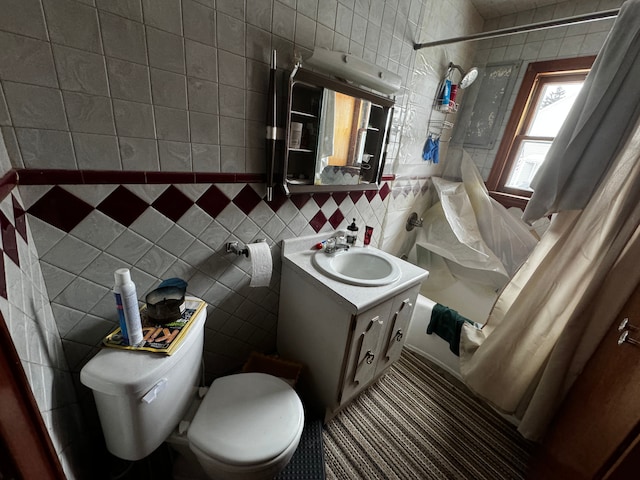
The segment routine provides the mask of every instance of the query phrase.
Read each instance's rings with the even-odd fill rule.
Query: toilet
[[[114,455],[125,460],[139,460],[150,454],[164,442],[188,447],[208,477],[214,479],[270,479],[279,473],[289,462],[299,443],[304,424],[303,406],[294,389],[282,379],[263,373],[243,373],[217,378],[208,389],[197,387],[203,350],[206,308],[195,319],[177,351],[168,356],[156,353],[104,348],[82,368],[80,381],[92,390],[108,450]]]

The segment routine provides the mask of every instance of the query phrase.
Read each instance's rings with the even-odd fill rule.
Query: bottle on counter
[[[351,246],[355,246],[357,240],[358,230],[359,230],[355,223],[355,218],[353,218],[352,224],[350,224],[347,228],[348,232],[346,236],[346,242]]]
[[[126,267],[115,271],[114,277],[115,281],[114,289],[122,333],[128,345],[137,345],[143,341],[142,325],[138,303],[136,287],[131,278],[130,271]]]

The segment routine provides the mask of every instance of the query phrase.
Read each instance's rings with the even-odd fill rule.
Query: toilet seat
[[[247,466],[265,463],[278,457],[294,442],[298,439],[303,423],[304,415],[301,401],[295,391],[284,381],[276,377],[261,373],[244,373],[218,378],[213,382],[202,402],[189,428],[188,439],[191,445],[210,458],[228,465]]]

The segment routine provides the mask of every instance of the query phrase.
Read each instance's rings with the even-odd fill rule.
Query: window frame
[[[548,140],[555,137],[533,137],[525,134],[533,119],[536,109],[531,107],[537,104],[545,84],[562,78],[570,81],[580,77],[584,77],[591,69],[595,56],[582,57],[536,62],[529,63],[517,95],[490,173],[486,183],[488,190],[493,197],[507,207],[515,206],[523,209],[528,202],[532,192],[524,190],[504,186],[508,179],[520,146],[525,139],[537,139]]]

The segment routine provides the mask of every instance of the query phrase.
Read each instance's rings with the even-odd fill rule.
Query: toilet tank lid
[[[188,432],[189,443],[206,455],[224,463],[234,465],[249,465],[266,462],[276,457],[285,451],[302,431],[304,420],[304,413],[301,401],[295,391],[284,381],[276,377],[261,373],[242,373],[216,379],[211,386],[192,422]]]
[[[150,388],[172,369],[179,369],[179,361],[184,357],[197,337],[197,333],[203,329],[206,318],[206,308],[199,313],[190,329],[183,340],[181,346],[171,355],[141,351],[131,351],[112,348],[104,348],[89,361],[82,369],[80,375],[81,383],[95,391],[111,395],[125,395],[138,394]],[[189,368],[193,368],[190,364]]]

